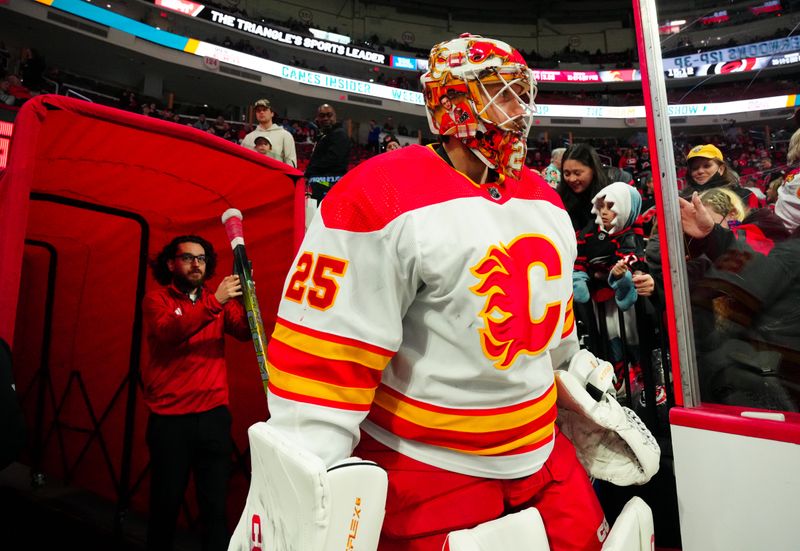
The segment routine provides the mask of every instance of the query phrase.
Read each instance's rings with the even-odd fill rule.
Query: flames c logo
[[[529,270],[537,265],[543,269],[546,281],[562,278],[562,265],[559,252],[551,240],[542,235],[524,235],[516,239],[508,246],[491,246],[485,257],[470,269],[472,274],[481,281],[470,289],[479,295],[488,297],[480,314],[485,326],[479,330],[482,346],[487,357],[494,361],[495,368],[503,370],[511,366],[519,354],[537,354],[545,349],[555,334],[562,316],[562,306],[560,301],[545,304],[542,316],[533,320],[531,309],[533,298],[529,281]]]

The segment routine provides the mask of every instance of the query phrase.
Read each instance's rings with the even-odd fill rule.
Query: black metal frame
[[[105,409],[99,416],[94,412],[80,373],[71,373],[61,397],[55,395],[50,374],[50,352],[58,257],[57,249],[50,243],[37,240],[26,240],[27,245],[43,247],[51,256],[48,271],[47,294],[40,366],[29,387],[20,397],[23,402],[38,381],[36,412],[36,420],[31,469],[35,484],[43,484],[46,479],[41,467],[43,453],[54,432],[58,438],[65,483],[69,481],[94,440],[98,442],[117,494],[114,528],[115,536],[121,538],[123,526],[132,497],[141,487],[149,471],[149,463],[134,477],[131,464],[137,396],[137,388],[142,384],[140,375],[143,326],[141,305],[145,290],[147,272],[150,229],[146,220],[137,213],[53,194],[33,192],[30,196],[31,200],[54,203],[132,220],[138,223],[141,229],[135,305],[128,373],[118,386]],[[100,429],[127,386],[128,390],[123,438],[123,447],[119,475],[115,474],[113,462]],[[91,420],[91,428],[68,427],[58,419],[67,397],[73,392],[73,385],[77,386]],[[71,467],[67,462],[63,433],[65,428],[88,433],[89,437]],[[241,474],[247,481],[250,477],[248,445],[241,451],[233,440],[234,458],[231,475]],[[48,394],[55,418],[49,427],[44,427],[45,400]],[[196,519],[192,517],[188,504],[184,499],[183,511],[190,527],[196,525]]]
[[[114,524],[115,534],[120,535],[122,531],[122,524],[130,504],[132,494],[131,479],[131,466],[137,390],[140,382],[140,372],[142,337],[142,314],[141,303],[145,292],[150,233],[150,228],[146,219],[138,213],[49,193],[31,192],[31,200],[58,204],[132,220],[138,224],[141,230],[133,322],[128,373],[115,392],[106,409],[98,418],[89,406],[93,427],[89,438],[77,458],[74,467],[82,460],[93,440],[98,439],[117,491],[117,503]],[[40,369],[40,385],[37,406],[37,440],[40,447],[34,452],[38,454],[39,466],[43,449],[42,432],[45,386],[50,386],[49,357],[57,252],[52,245],[42,242],[31,243],[42,246],[50,251],[53,259],[48,275],[48,292],[42,361]],[[118,479],[114,478],[113,465],[99,430],[127,384],[127,391],[121,465]],[[86,390],[78,374],[71,374],[60,405],[55,408],[55,419],[50,431],[58,427],[58,413],[73,384],[76,380],[85,403],[90,404]],[[70,474],[69,469],[64,469],[68,479]]]

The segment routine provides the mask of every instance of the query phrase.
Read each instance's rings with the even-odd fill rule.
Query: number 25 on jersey
[[[304,251],[298,259],[296,269],[292,275],[284,295],[286,299],[299,303],[307,302],[313,309],[326,310],[333,306],[340,287],[337,278],[344,275],[348,265],[347,261],[339,258]]]

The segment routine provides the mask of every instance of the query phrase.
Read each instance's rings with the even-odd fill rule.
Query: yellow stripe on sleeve
[[[344,387],[302,377],[282,371],[268,361],[269,380],[271,384],[285,391],[315,398],[358,405],[368,405],[372,402],[375,392],[375,388],[356,388]]]
[[[390,361],[390,357],[363,349],[355,346],[330,341],[294,331],[277,322],[272,337],[293,348],[311,353],[321,358],[332,360],[353,362],[378,371],[383,371]]]
[[[536,403],[522,409],[509,412],[493,414],[485,414],[488,410],[480,410],[484,415],[467,415],[428,410],[401,400],[385,392],[376,393],[374,402],[394,415],[404,420],[426,428],[448,430],[473,433],[485,433],[517,428],[531,422],[545,414],[554,406],[556,399],[555,385],[547,395]]]
[[[457,451],[474,455],[500,455],[506,452],[537,443],[551,436],[553,432],[553,424],[549,424],[534,432],[514,441],[496,447],[477,450],[467,450],[457,449]]]

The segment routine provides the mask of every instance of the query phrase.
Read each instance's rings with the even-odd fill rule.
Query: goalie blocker
[[[328,469],[319,457],[297,446],[264,422],[253,424],[248,431],[251,450],[252,475],[250,487],[243,513],[231,539],[228,551],[374,551],[377,547],[384,516],[388,482],[386,472],[373,462],[350,458]]]

